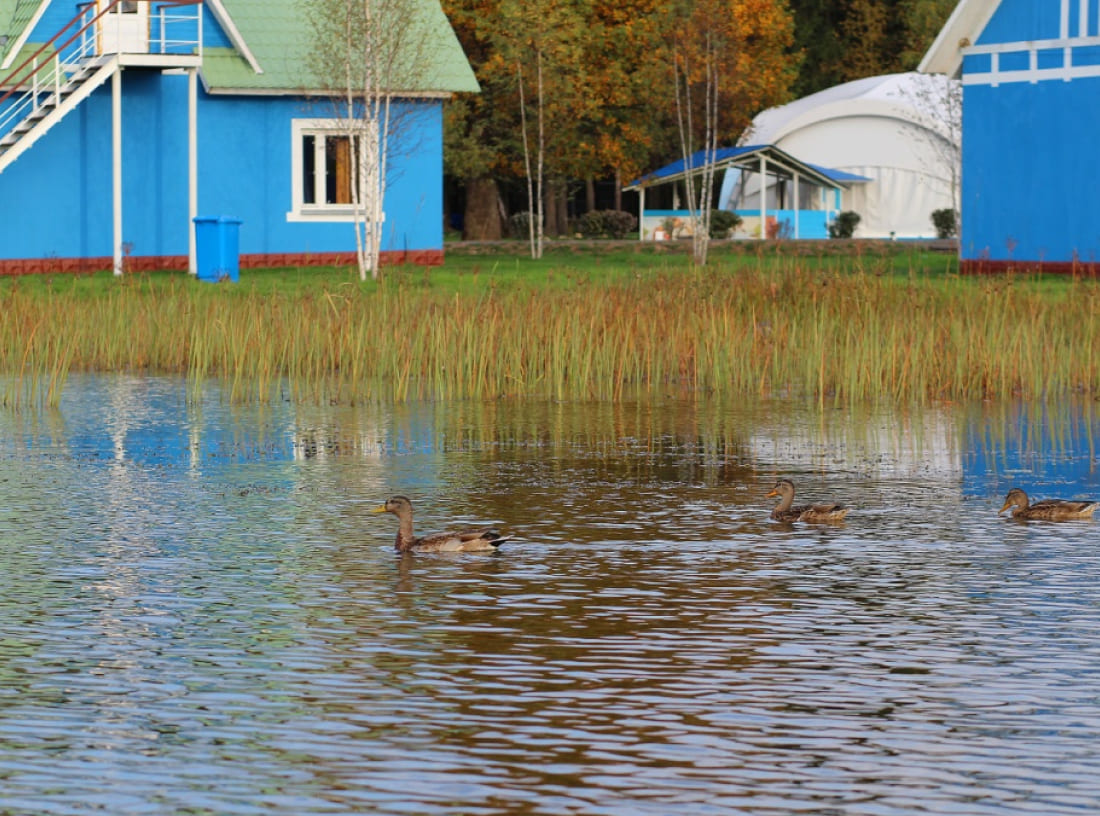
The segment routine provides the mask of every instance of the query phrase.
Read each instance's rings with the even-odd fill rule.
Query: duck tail
[[[512,539],[513,535],[501,535],[495,531],[487,531],[483,536],[494,548],[498,548],[504,543]]]

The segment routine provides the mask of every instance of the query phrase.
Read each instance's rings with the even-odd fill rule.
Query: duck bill
[[[1006,503],[998,512],[997,514],[999,515],[1013,506],[1011,503]]]
[[[774,497],[779,495],[778,491],[775,489],[773,489],[767,493],[765,497],[768,498]]]
[[[378,514],[387,512],[387,507],[384,505],[378,507],[372,508],[369,512],[373,514]]]

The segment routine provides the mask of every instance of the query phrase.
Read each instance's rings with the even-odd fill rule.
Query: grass
[[[388,268],[382,283],[362,282],[348,269],[243,270],[239,285],[203,284],[178,273],[31,277],[0,280],[0,399],[9,407],[56,405],[71,371],[117,371],[179,374],[195,385],[219,377],[233,401],[265,401],[281,397],[322,402],[531,396],[614,400],[645,390],[709,393],[729,397],[788,395],[824,403],[901,403],[1100,392],[1100,361],[1095,350],[1100,289],[1093,281],[1028,276],[960,277],[950,256],[890,245],[825,252],[789,244],[716,248],[706,269],[695,268],[681,251],[590,242],[557,247],[539,262],[520,256],[515,247],[450,247],[444,266]]]

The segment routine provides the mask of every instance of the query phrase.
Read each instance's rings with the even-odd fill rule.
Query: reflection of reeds
[[[208,377],[221,378],[233,400],[269,400],[281,392],[293,399],[344,403],[376,398],[453,398],[510,395],[613,399],[640,389],[702,391],[730,396],[794,394],[822,402],[903,401],[1095,392],[1100,388],[1100,362],[1096,350],[1098,293],[1088,281],[1038,288],[1027,281],[880,276],[761,264],[757,266],[623,276],[598,285],[485,287],[476,292],[446,294],[396,279],[379,288],[339,285],[283,291],[201,286],[180,278],[149,279],[68,294],[13,286],[2,296],[0,370],[10,376],[2,397],[7,404],[56,403],[69,370],[180,372],[196,384]]]

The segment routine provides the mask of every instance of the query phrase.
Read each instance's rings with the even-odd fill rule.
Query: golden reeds
[[[479,398],[505,395],[613,399],[642,390],[704,392],[730,397],[789,394],[825,402],[916,402],[1100,391],[1100,356],[1096,351],[1100,292],[1090,281],[1040,288],[1025,280],[901,277],[760,265],[754,268],[683,269],[568,286],[483,288],[474,294],[440,293],[393,279],[380,287],[332,284],[283,292],[200,284],[181,277],[154,284],[138,281],[106,286],[100,294],[30,291],[30,287],[9,287],[0,299],[0,372],[7,376],[1,395],[5,405],[56,404],[70,370],[143,371],[181,374],[194,384],[220,377],[234,401],[265,401],[283,394],[297,400],[352,402],[374,399]]]

